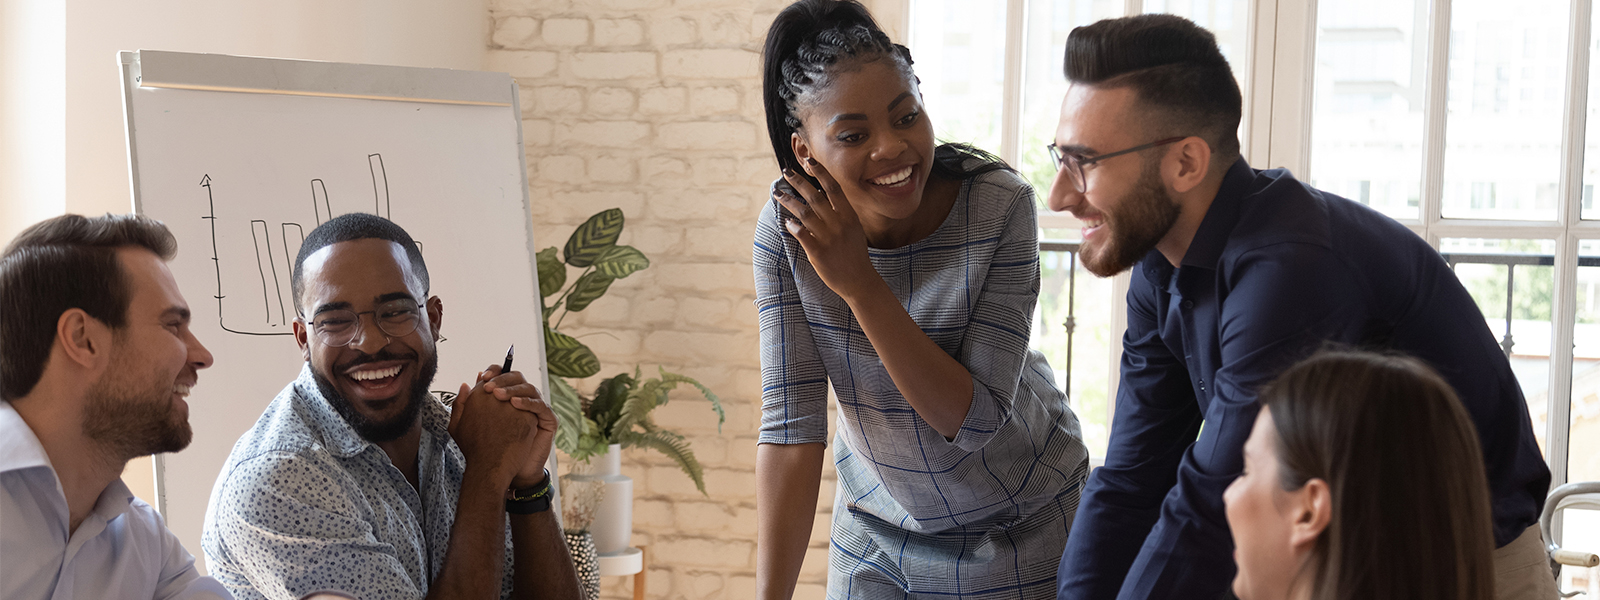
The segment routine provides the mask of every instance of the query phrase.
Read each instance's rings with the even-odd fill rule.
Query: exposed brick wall
[[[707,498],[671,462],[653,453],[628,452],[623,471],[635,479],[634,544],[649,546],[648,597],[678,599],[747,599],[755,597],[755,443],[759,422],[759,345],[750,257],[754,221],[777,169],[765,136],[759,77],[761,40],[784,0],[491,0],[490,69],[511,72],[520,86],[535,228],[540,247],[562,244],[574,226],[601,209],[620,206],[628,219],[622,241],[643,250],[652,260],[652,268],[615,283],[606,297],[567,319],[561,329],[580,337],[600,355],[604,377],[640,364],[650,371],[657,365],[698,378],[722,396],[729,418],[719,434],[711,412],[690,389],[656,412],[658,424],[687,435],[706,470]],[[796,598],[821,599],[824,593],[833,473],[828,459],[816,523]],[[601,584],[604,598],[631,598],[632,578],[610,577]]]

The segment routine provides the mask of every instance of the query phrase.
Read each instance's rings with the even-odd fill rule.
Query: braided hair
[[[763,54],[763,98],[770,141],[780,167],[805,173],[793,151],[790,138],[801,126],[797,111],[807,95],[831,82],[834,74],[855,64],[888,58],[907,80],[916,81],[909,49],[890,40],[863,5],[858,0],[798,0],[780,12],[769,29]],[[935,149],[934,171],[950,177],[964,179],[983,172],[1010,167],[993,155],[965,144],[944,144]]]

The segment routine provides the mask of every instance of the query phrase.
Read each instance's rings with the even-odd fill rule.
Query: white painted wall
[[[0,0],[0,246],[29,224],[65,212],[92,214],[132,211],[118,51],[147,49],[279,57],[345,62],[481,70],[485,65],[490,20],[486,0],[274,0],[268,3],[225,0]],[[153,500],[150,460],[132,461],[123,477],[140,497]],[[184,544],[202,563],[198,526],[175,528]],[[221,360],[245,360],[249,357],[217,357]]]

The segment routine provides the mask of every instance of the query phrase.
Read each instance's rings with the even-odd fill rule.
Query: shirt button
[[[1187,310],[1193,308],[1193,302],[1189,300],[1185,300],[1180,303],[1182,308]]]
[[[1206,384],[1203,379],[1202,379],[1198,381],[1200,391],[1204,392],[1206,389]]]

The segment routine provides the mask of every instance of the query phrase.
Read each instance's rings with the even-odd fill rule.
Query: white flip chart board
[[[232,446],[305,364],[291,334],[295,313],[289,281],[300,242],[316,225],[342,213],[365,212],[387,217],[404,227],[420,245],[430,273],[432,292],[444,305],[438,371],[432,389],[453,391],[489,364],[499,364],[509,343],[518,345],[516,368],[547,390],[535,258],[516,86],[507,74],[150,51],[121,53],[135,210],[166,223],[178,239],[178,256],[169,265],[193,313],[193,331],[216,357],[188,399],[194,442],[183,452],[156,457],[158,507],[184,545],[203,562],[199,540],[212,486]]]

